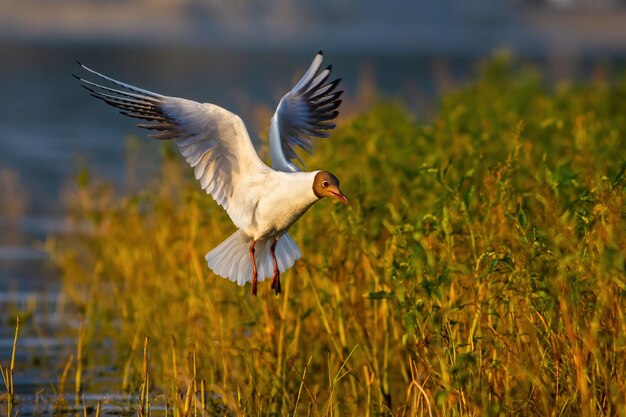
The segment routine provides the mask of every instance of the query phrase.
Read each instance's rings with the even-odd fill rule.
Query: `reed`
[[[144,337],[143,362],[143,382],[140,388],[139,406],[137,408],[137,413],[139,417],[150,417],[150,383],[149,360],[148,348],[149,342],[149,337]]]
[[[13,379],[15,368],[15,361],[20,322],[19,316],[17,316],[16,321],[14,338],[12,348],[11,360],[9,366],[4,369],[0,363],[0,374],[1,374],[5,385],[6,393],[7,415],[9,417],[13,417],[13,408],[15,404],[15,398],[14,379]]]
[[[64,366],[63,371],[59,379],[59,383],[56,392],[55,406],[54,407],[56,412],[64,412],[67,410],[67,406],[65,396],[65,389],[68,376],[71,368],[74,361],[74,355],[70,355],[70,356]],[[75,404],[78,409],[79,401],[78,396],[75,400]]]
[[[78,336],[77,349],[77,353],[75,379],[75,394],[77,399],[81,396],[82,392],[82,385],[83,363],[83,348],[84,334],[83,323],[81,323],[79,329]]]

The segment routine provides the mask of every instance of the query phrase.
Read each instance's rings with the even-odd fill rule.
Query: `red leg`
[[[255,257],[254,255],[255,251],[254,247],[256,243],[256,239],[255,241],[253,241],[249,248],[249,250],[251,258],[253,271],[251,287],[251,292],[253,296],[257,296],[257,291],[258,275],[256,266]]]
[[[273,259],[274,269],[274,275],[271,283],[271,287],[275,292],[277,296],[281,291],[280,277],[280,273],[275,255],[275,248],[279,239],[275,239],[271,247],[271,254]]]

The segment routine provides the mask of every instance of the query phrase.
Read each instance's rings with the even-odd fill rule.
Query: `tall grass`
[[[382,104],[343,123],[329,140],[320,143],[308,166],[336,172],[352,204],[349,208],[325,200],[315,205],[291,231],[305,256],[284,277],[284,293],[274,297],[266,281],[260,285],[258,298],[250,297],[249,291],[211,274],[202,256],[235,230],[225,214],[198,186],[180,158],[166,145],[160,174],[142,191],[123,195],[83,174],[73,195],[76,221],[88,221],[89,232],[50,243],[64,274],[64,285],[85,310],[85,374],[100,340],[113,337],[116,346],[109,359],[117,364],[126,389],[138,392],[143,380],[141,341],[150,337],[150,385],[165,397],[151,396],[151,402],[177,405],[179,416],[206,408],[209,415],[228,412],[239,415],[546,415],[625,415],[626,286],[625,179],[626,84],[612,85],[600,79],[582,85],[562,84],[549,92],[537,71],[501,57],[482,65],[480,80],[442,99],[435,121],[419,123],[399,105]]]

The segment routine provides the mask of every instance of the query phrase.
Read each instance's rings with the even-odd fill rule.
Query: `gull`
[[[242,286],[250,281],[252,295],[256,296],[258,282],[272,276],[271,288],[277,295],[281,292],[280,275],[292,266],[303,255],[287,230],[318,200],[328,196],[348,205],[348,198],[340,191],[338,177],[327,171],[303,172],[294,162],[303,163],[295,149],[300,148],[309,153],[313,152],[313,139],[328,137],[338,113],[342,91],[337,89],[340,79],[328,81],[332,66],[322,69],[323,53],[319,51],[307,71],[289,92],[282,97],[270,122],[269,133],[271,168],[259,158],[241,118],[218,105],[162,95],[116,80],[78,63],[85,71],[101,80],[99,84],[74,75],[93,96],[119,109],[121,114],[146,121],[136,126],[154,131],[150,136],[156,139],[174,141],[204,190],[220,205],[224,208],[237,229],[230,237],[205,255],[205,260],[213,272]]]

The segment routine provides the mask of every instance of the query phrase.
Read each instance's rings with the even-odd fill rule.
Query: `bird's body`
[[[305,172],[289,173],[274,171],[269,174],[265,184],[271,184],[269,191],[260,196],[250,224],[242,229],[246,234],[255,240],[266,238],[278,237],[285,233],[319,198],[314,194],[311,185],[317,172]]]
[[[293,149],[297,146],[312,151],[311,137],[327,137],[326,131],[335,125],[328,122],[337,116],[341,92],[334,91],[339,80],[325,83],[331,68],[320,71],[322,56],[319,52],[307,72],[291,91],[282,98],[270,123],[270,150],[272,161],[271,168],[261,161],[256,152],[243,122],[238,116],[216,105],[161,95],[120,82],[82,66],[88,71],[123,89],[110,88],[79,78],[92,95],[122,110],[122,114],[151,122],[138,126],[157,131],[150,136],[158,139],[175,141],[205,191],[213,197],[226,211],[238,230],[205,256],[208,265],[215,273],[243,285],[252,281],[252,293],[256,296],[256,282],[272,276],[272,287],[278,295],[280,291],[280,273],[290,268],[302,254],[287,231],[319,199],[326,196],[335,198],[347,204],[347,200],[339,189],[339,181],[327,171],[302,172],[291,160],[299,158]]]

